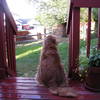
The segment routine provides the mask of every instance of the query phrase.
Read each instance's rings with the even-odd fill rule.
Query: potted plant
[[[88,89],[94,91],[100,91],[100,50],[95,49],[94,48],[93,53],[91,57],[90,55],[89,62],[88,66],[89,65],[87,72],[86,80],[85,84],[86,82],[85,87]]]
[[[84,81],[87,73],[87,70],[89,61],[88,57],[87,57],[84,55],[80,55],[79,60],[79,72],[80,80],[83,81]]]

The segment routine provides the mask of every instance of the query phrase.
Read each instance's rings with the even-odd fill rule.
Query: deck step
[[[0,84],[0,100],[100,100],[100,93],[97,93],[88,91],[85,89],[83,84],[76,81],[72,82],[74,81],[70,81],[69,83],[71,87],[72,86],[77,90],[79,94],[78,97],[74,98],[70,98],[55,96],[50,93],[46,87],[42,86],[41,86],[36,82],[34,78],[30,77],[12,77],[1,81]]]

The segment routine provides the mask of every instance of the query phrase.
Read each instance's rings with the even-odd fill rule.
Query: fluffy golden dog
[[[37,77],[38,82],[44,85],[49,88],[50,92],[53,94],[55,94],[61,96],[72,96],[72,97],[76,96],[76,94],[75,92],[72,88],[68,87],[68,80],[64,72],[64,69],[62,65],[61,64],[60,58],[57,50],[57,43],[55,37],[54,37],[50,35],[48,36],[47,36],[44,42],[43,47],[40,58],[40,63],[38,68]]]

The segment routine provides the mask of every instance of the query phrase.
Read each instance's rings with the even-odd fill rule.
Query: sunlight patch
[[[32,53],[34,53],[40,50],[41,50],[42,47],[39,48],[34,50],[30,50],[21,54],[16,56],[16,59],[22,58]]]

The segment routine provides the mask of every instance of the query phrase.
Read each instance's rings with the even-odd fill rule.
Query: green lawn
[[[16,46],[16,60],[17,58],[16,62],[17,66],[17,70],[18,76],[28,76],[30,77],[35,75],[39,61],[40,53],[42,46],[42,44],[41,43],[33,42],[34,43],[30,43],[19,46]],[[68,67],[67,68],[68,62],[68,53],[69,55],[68,50],[68,43],[64,42],[60,43],[59,42],[58,49],[61,59],[61,61],[65,68],[66,71]],[[86,53],[86,41],[81,40],[80,45],[80,55],[84,55],[85,57]],[[91,44],[91,48],[93,48],[95,45],[96,47],[97,41],[98,40],[94,39],[91,41],[92,46]]]
[[[30,77],[35,75],[36,71],[39,61],[40,53],[42,46],[42,44],[40,43],[32,42],[34,43],[30,43],[19,46],[16,46],[16,58],[17,72],[18,76],[28,76]],[[67,61],[68,53],[67,54],[68,50],[68,44],[64,42],[60,43],[59,42],[58,48],[61,58],[62,63],[65,67],[67,65]]]

